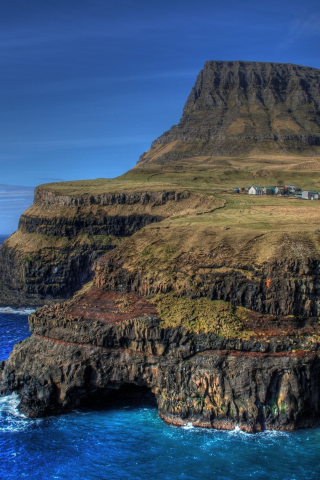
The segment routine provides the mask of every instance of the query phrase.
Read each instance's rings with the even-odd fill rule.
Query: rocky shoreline
[[[20,411],[31,418],[61,413],[82,405],[104,404],[113,392],[130,385],[151,389],[156,398],[159,414],[166,422],[183,426],[190,422],[196,426],[223,429],[239,428],[252,433],[270,429],[288,431],[317,425],[320,420],[320,328],[316,318],[303,319],[293,333],[289,319],[277,320],[262,315],[264,326],[249,339],[233,338],[228,339],[212,333],[204,334],[191,333],[180,327],[163,328],[153,303],[139,296],[108,292],[88,287],[87,291],[62,304],[43,307],[30,315],[29,322],[32,336],[16,345],[9,359],[1,364],[1,395],[16,391],[21,396]],[[273,329],[273,335],[268,334]]]

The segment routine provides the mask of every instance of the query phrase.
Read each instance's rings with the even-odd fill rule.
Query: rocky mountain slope
[[[141,156],[137,166],[141,167],[154,164],[160,165],[183,160],[187,158],[207,157],[207,161],[212,157],[241,155],[256,151],[284,155],[289,153],[308,154],[320,154],[320,73],[318,69],[289,64],[257,62],[230,62],[208,61],[200,73],[185,105],[180,123],[174,126],[154,141],[150,150]]]

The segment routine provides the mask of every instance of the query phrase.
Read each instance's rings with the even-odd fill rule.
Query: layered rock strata
[[[108,193],[95,195],[91,194],[79,195],[65,195],[55,192],[44,186],[40,186],[35,189],[34,200],[35,205],[46,207],[57,206],[61,207],[65,206],[70,207],[82,207],[94,205],[108,206],[111,205],[135,205],[140,203],[142,205],[153,204],[153,206],[165,205],[169,201],[178,201],[189,198],[190,194],[188,192],[176,191],[156,191],[113,193]]]
[[[249,154],[254,149],[263,153],[281,154],[311,152],[319,152],[320,140],[320,73],[319,69],[289,64],[242,61],[208,61],[200,72],[185,105],[180,123],[174,126],[153,142],[151,149],[140,157],[137,167],[155,164],[162,165],[196,157],[205,157]]]
[[[21,398],[20,411],[31,417],[36,417],[60,413],[82,405],[104,404],[116,390],[129,384],[150,388],[156,396],[160,416],[169,423],[184,425],[190,422],[197,426],[232,429],[237,425],[245,431],[254,432],[266,429],[290,430],[317,425],[320,418],[320,371],[319,350],[320,346],[319,327],[317,319],[276,318],[252,314],[245,328],[253,329],[251,339],[227,338],[214,334],[190,333],[181,327],[163,328],[154,305],[139,296],[104,292],[94,288],[70,302],[55,307],[44,307],[28,318],[33,336],[16,345],[9,359],[1,364],[1,393],[18,392]]]
[[[0,272],[2,280],[10,287],[30,295],[53,297],[68,297],[92,278],[97,259],[108,250],[116,247],[123,237],[130,236],[147,225],[161,221],[168,216],[168,208],[184,209],[186,202],[197,201],[197,195],[190,201],[190,193],[185,191],[168,191],[91,195],[60,195],[42,186],[35,189],[34,205],[21,215],[18,232],[2,244],[0,251]]]
[[[118,242],[110,237],[108,242],[104,239],[92,237],[88,242],[75,241],[71,242],[63,238],[54,243],[44,241],[34,234],[31,239],[35,244],[31,252],[23,250],[23,241],[31,241],[18,231],[14,238],[10,239],[1,246],[1,277],[3,282],[11,288],[27,295],[30,301],[33,296],[35,305],[39,305],[38,299],[58,297],[63,298],[68,297],[78,290],[86,283],[93,278],[96,262],[99,257],[107,251],[116,247]],[[37,244],[38,239],[40,243],[39,248]]]
[[[163,217],[156,215],[139,215],[135,214],[131,215],[107,216],[101,212],[101,215],[83,216],[79,215],[72,218],[56,218],[40,217],[36,215],[21,215],[19,223],[19,231],[26,233],[35,233],[52,236],[63,236],[72,237],[85,234],[92,235],[102,235],[106,236],[111,235],[123,237],[131,235],[151,223],[163,221]]]
[[[112,257],[102,257],[97,266],[95,281],[96,285],[110,291],[123,291],[146,295],[176,291],[181,295],[193,298],[206,297],[212,300],[224,300],[230,302],[234,305],[243,306],[254,311],[265,314],[278,315],[320,316],[320,288],[319,281],[320,269],[318,260],[307,259],[303,260],[287,259],[277,261],[262,265],[244,265],[240,264],[222,265],[211,262],[206,265],[199,265],[195,273],[185,272],[180,268],[164,282],[159,281],[158,271],[154,271],[153,275],[149,272],[128,270]]]
[[[156,238],[153,229],[145,230],[143,239],[139,232],[135,238],[128,239],[120,246],[99,259],[94,280],[97,287],[109,291],[124,291],[142,295],[174,292],[178,295],[191,298],[207,297],[211,300],[224,300],[260,313],[275,315],[320,316],[320,267],[318,251],[320,238],[317,233],[311,236],[300,233],[291,233],[245,232],[234,237],[215,228],[206,227],[205,231],[198,229],[186,227],[178,229],[173,229],[158,228]],[[240,240],[244,245],[239,247]]]

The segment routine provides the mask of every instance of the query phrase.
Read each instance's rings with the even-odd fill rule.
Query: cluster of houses
[[[319,192],[311,191],[313,190],[308,190],[302,191],[301,188],[290,185],[283,186],[277,187],[272,186],[268,186],[264,187],[255,186],[239,188],[235,188],[234,191],[236,193],[245,192],[251,195],[275,195],[289,197],[289,196],[299,198],[310,200],[320,200],[320,196]]]

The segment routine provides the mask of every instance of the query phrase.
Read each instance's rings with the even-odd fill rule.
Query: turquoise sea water
[[[150,479],[155,480],[195,479],[208,480],[222,479],[235,480],[257,479],[308,480],[320,480],[320,429],[300,431],[293,433],[281,433],[267,432],[255,435],[244,434],[239,431],[223,432],[186,427],[180,428],[167,425],[158,417],[156,409],[146,403],[134,407],[126,404],[103,410],[81,409],[66,415],[44,419],[30,420],[20,415],[17,407],[19,400],[15,395],[0,398],[0,479],[14,480],[23,479],[126,480]],[[27,314],[0,309],[0,360],[7,359],[15,342],[28,336]]]

